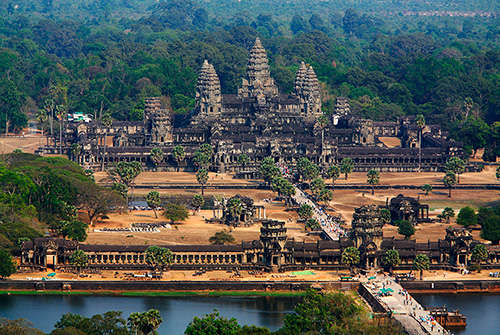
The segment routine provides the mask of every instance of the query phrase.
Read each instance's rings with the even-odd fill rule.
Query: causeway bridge
[[[368,278],[369,280],[360,283],[358,291],[361,296],[370,304],[375,312],[386,313],[399,322],[406,332],[411,335],[422,335],[449,334],[449,332],[445,329],[436,321],[431,319],[430,313],[423,308],[413,297],[407,293],[401,294],[401,292],[407,292],[392,278],[379,275]]]

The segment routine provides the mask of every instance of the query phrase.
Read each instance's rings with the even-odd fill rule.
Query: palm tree
[[[325,187],[325,183],[323,179],[318,177],[312,181],[310,185],[311,191],[315,196],[317,200],[321,192]]]
[[[374,185],[379,183],[380,179],[380,175],[378,171],[371,169],[367,174],[368,179],[367,180],[368,183],[371,184],[372,188],[372,195],[374,195]]]
[[[422,131],[425,126],[425,118],[422,114],[418,114],[416,118],[416,124],[418,128],[419,144],[419,164],[418,169],[420,173],[421,171],[421,145]]]
[[[433,188],[430,184],[424,184],[422,187],[422,191],[424,191],[426,196],[427,194],[428,196],[429,192],[432,192]]]
[[[163,159],[163,152],[161,148],[157,147],[154,148],[150,150],[150,157],[155,167],[156,172],[157,170],[159,165]]]
[[[151,191],[147,194],[146,199],[147,203],[149,207],[153,209],[154,213],[156,218],[158,218],[156,210],[156,208],[160,207],[161,201],[159,192],[155,191]]]
[[[458,157],[451,157],[445,165],[445,171],[449,171],[452,172],[456,175],[457,179],[457,184],[459,184],[459,177],[460,173],[463,173],[465,169],[465,163],[463,160]]]
[[[205,169],[201,169],[197,171],[196,178],[198,182],[201,186],[202,195],[204,195],[204,186],[207,182],[209,178],[208,173],[209,172]]]
[[[179,145],[173,148],[172,153],[173,158],[176,163],[177,167],[177,172],[179,172],[179,167],[180,163],[184,160],[185,156],[185,148]]]
[[[385,265],[389,266],[389,270],[391,275],[393,274],[393,268],[401,263],[401,260],[399,254],[397,250],[391,249],[392,250],[387,250],[382,260]]]
[[[130,330],[130,334],[139,335],[145,335],[156,334],[156,329],[160,326],[163,321],[158,310],[154,309],[145,312],[139,313],[131,313],[127,321],[127,325]]]
[[[347,181],[348,175],[348,174],[352,173],[353,169],[353,160],[350,158],[343,158],[341,162],[341,167],[340,169],[342,174],[345,174],[345,178]]]
[[[162,272],[163,270],[163,266],[169,266],[173,261],[173,255],[170,249],[160,247],[156,246],[150,246],[146,251],[145,260],[147,264],[151,265],[154,271],[158,266]]]
[[[194,195],[192,200],[192,204],[196,209],[199,213],[200,208],[205,204],[205,201],[202,195],[197,194],[195,195]]]
[[[230,199],[227,205],[227,209],[228,209],[230,215],[235,222],[238,222],[243,209],[241,202],[241,200],[237,198],[232,198],[234,199]]]
[[[497,179],[500,179],[500,166],[498,167],[497,167],[495,175]]]
[[[450,171],[448,171],[444,177],[443,182],[445,186],[449,188],[449,192],[448,197],[451,197],[451,187],[456,184],[456,177],[454,173]]]
[[[423,278],[423,271],[425,270],[429,270],[430,266],[430,262],[429,257],[423,254],[418,254],[413,262],[413,267],[415,270],[420,271],[420,280],[424,279]]]
[[[47,120],[48,119],[47,112],[45,109],[41,109],[38,111],[37,118],[37,122],[41,123],[40,124],[41,133],[42,149],[42,156],[44,152],[44,145],[45,147],[44,140],[44,124]]]
[[[342,263],[349,265],[349,267],[351,275],[353,274],[353,266],[360,263],[360,253],[358,249],[354,247],[348,247],[343,251],[342,256]]]
[[[102,164],[102,168],[101,166],[102,171],[104,171],[105,157],[107,143],[106,138],[107,128],[111,126],[113,120],[112,119],[111,115],[107,113],[105,113],[101,118],[101,122],[104,127],[104,138],[103,145]]]
[[[62,155],[62,126],[64,119],[65,115],[67,114],[66,107],[65,105],[57,105],[55,108],[56,115],[59,117],[59,153],[61,157]]]
[[[332,192],[334,189],[334,182],[339,178],[340,174],[340,169],[336,166],[330,166],[327,172],[327,176],[332,179]]]
[[[245,154],[242,154],[238,156],[237,161],[238,164],[242,165],[244,171],[246,165],[248,165],[250,161],[249,157]]]
[[[78,158],[81,152],[81,146],[77,143],[72,143],[70,147],[72,156],[74,162],[78,162]]]
[[[76,251],[72,253],[69,260],[71,265],[76,266],[78,270],[79,275],[82,267],[86,267],[88,264],[88,255],[87,255],[81,250],[76,250]]]

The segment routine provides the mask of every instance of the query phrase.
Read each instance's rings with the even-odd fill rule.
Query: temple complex
[[[431,269],[459,269],[470,264],[473,248],[481,242],[474,240],[469,230],[462,228],[448,228],[444,239],[419,243],[414,240],[406,240],[383,237],[380,209],[376,206],[364,206],[355,210],[350,237],[343,237],[335,241],[302,242],[287,237],[287,230],[284,222],[265,219],[261,220],[260,239],[251,241],[246,241],[233,245],[183,245],[175,244],[161,246],[171,250],[173,254],[173,262],[169,268],[177,270],[199,270],[200,268],[208,270],[263,270],[276,272],[307,269],[330,270],[346,270],[348,266],[342,263],[342,254],[347,247],[356,247],[360,252],[361,259],[359,267],[367,269],[371,267],[376,268],[383,266],[382,259],[387,250],[396,249],[400,255],[401,263],[396,269],[411,270],[413,261],[419,253],[429,256]],[[58,238],[42,237],[23,242],[20,270],[25,271],[41,270],[49,268],[60,271],[70,271],[76,268],[69,263],[70,255],[77,250],[83,250],[89,257],[88,268],[96,270],[146,270],[150,268],[145,257],[148,245],[91,245]],[[488,260],[480,266],[486,269],[500,269],[500,247],[486,244],[488,251]]]
[[[214,66],[206,59],[200,70],[197,83],[194,109],[187,115],[175,115],[161,103],[160,98],[149,98],[145,100],[144,119],[140,121],[115,121],[108,126],[97,120],[89,122],[81,121],[69,122],[64,131],[62,149],[72,158],[71,145],[77,143],[81,148],[75,160],[87,168],[96,168],[121,161],[140,161],[145,169],[156,167],[150,159],[150,150],[156,146],[163,150],[164,156],[157,170],[174,170],[176,165],[171,154],[174,147],[180,145],[185,148],[186,158],[179,168],[188,171],[197,169],[192,161],[193,153],[201,144],[209,143],[215,151],[209,168],[213,171],[250,173],[256,169],[263,158],[270,156],[278,163],[293,167],[301,156],[323,167],[338,164],[346,157],[353,158],[355,171],[367,171],[371,169],[382,171],[415,171],[419,169],[419,132],[421,132],[421,170],[426,171],[439,171],[450,157],[463,155],[461,144],[448,139],[446,134],[439,126],[427,125],[421,129],[417,127],[414,116],[399,117],[395,122],[380,122],[356,117],[352,114],[348,98],[336,97],[334,114],[328,117],[327,125],[320,126],[317,121],[322,114],[322,97],[318,79],[312,66],[301,63],[295,76],[293,91],[289,94],[282,94],[271,76],[267,53],[258,38],[249,55],[246,75],[236,94],[222,94],[220,81]],[[54,154],[59,152],[58,136],[42,149],[45,153]],[[251,161],[244,166],[238,163],[238,157],[245,153]]]

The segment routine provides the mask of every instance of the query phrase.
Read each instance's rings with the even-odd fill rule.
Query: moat
[[[159,309],[164,322],[158,331],[160,335],[180,335],[195,315],[200,316],[211,312],[216,308],[224,317],[236,317],[240,324],[253,324],[267,327],[274,331],[282,327],[284,317],[287,313],[291,313],[295,304],[301,300],[297,297],[186,297],[123,297],[40,295],[0,295],[0,316],[11,319],[26,318],[33,322],[34,326],[46,332],[50,332],[63,313],[74,313],[89,316],[111,310],[121,310],[125,319],[131,312],[144,311],[152,308]],[[449,308],[458,308],[467,318],[467,329],[453,331],[454,334],[465,335],[476,334],[489,335],[498,334],[497,326],[500,322],[500,294],[441,294],[437,295],[421,294],[412,295],[424,306],[445,306]]]

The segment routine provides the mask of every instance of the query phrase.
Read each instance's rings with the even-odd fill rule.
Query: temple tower
[[[308,116],[317,116],[321,115],[321,94],[318,80],[312,66],[307,67],[304,62],[302,62],[296,74],[294,82],[294,93],[298,98],[301,105],[301,112]]]
[[[242,98],[247,98],[256,99],[258,105],[264,105],[269,98],[276,97],[278,94],[278,89],[270,75],[270,69],[267,54],[258,37],[252,49],[251,49],[247,67],[247,78],[243,78],[242,86],[238,91],[238,95]]]
[[[352,229],[352,238],[356,247],[360,250],[361,259],[360,264],[364,265],[366,268],[372,265],[376,267],[378,266],[378,261],[376,253],[380,248],[383,237],[383,232],[382,230],[384,223],[381,218],[380,207],[373,205],[368,206],[364,206],[355,209],[355,213],[353,215],[353,219],[351,223]]]
[[[199,73],[196,90],[196,106],[199,110],[200,116],[205,117],[203,116],[219,115],[221,110],[221,105],[222,101],[220,81],[218,76],[212,64],[211,65],[206,59]]]
[[[166,109],[162,108],[160,99],[159,97],[145,98],[145,107],[144,114],[147,125],[146,129],[150,132],[146,136],[146,145],[162,145],[173,142],[173,126],[170,112]]]
[[[284,222],[272,220],[267,220],[262,222],[261,233],[260,239],[264,246],[264,261],[266,265],[270,267],[273,271],[277,271],[281,266],[284,262],[284,255],[283,251],[287,236],[286,233],[286,229],[284,226]]]

